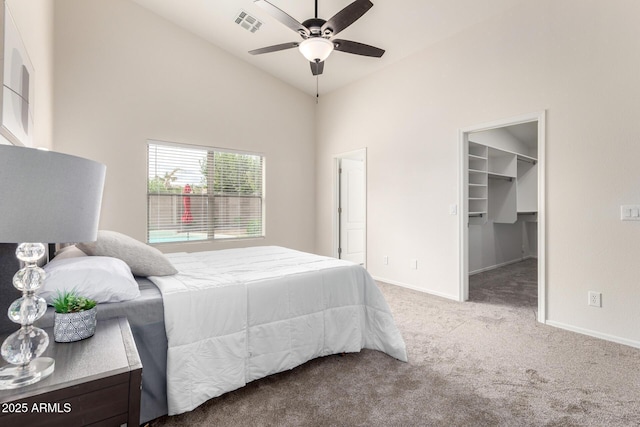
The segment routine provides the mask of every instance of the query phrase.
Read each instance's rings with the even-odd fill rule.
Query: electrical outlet
[[[410,262],[410,268],[416,270],[417,268],[417,260],[415,259],[411,259]]]
[[[598,307],[602,307],[602,294],[599,292],[588,291],[588,305],[591,306]]]
[[[389,263],[389,258],[388,256],[384,256],[383,259],[383,263],[384,265],[388,265]]]

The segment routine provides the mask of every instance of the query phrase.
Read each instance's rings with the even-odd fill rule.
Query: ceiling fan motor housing
[[[333,33],[332,29],[328,28],[325,29],[324,34],[322,32],[322,27],[326,22],[326,20],[319,18],[310,18],[303,22],[302,25],[310,30],[311,36],[329,36]]]

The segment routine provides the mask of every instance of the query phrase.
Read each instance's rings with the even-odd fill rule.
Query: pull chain
[[[319,74],[316,74],[316,104],[320,103],[319,102]],[[315,17],[317,20],[318,16],[318,0],[315,0]],[[316,60],[316,70],[317,71],[319,67],[319,62],[320,61]]]

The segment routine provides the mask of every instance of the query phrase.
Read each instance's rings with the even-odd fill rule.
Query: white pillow
[[[134,299],[140,295],[138,285],[133,276],[129,267],[121,260],[114,258],[97,256],[92,258],[88,256],[63,259],[54,259],[43,267],[46,273],[44,284],[39,293],[50,305],[59,292],[75,290],[77,295],[96,300],[99,303],[124,301]]]
[[[130,267],[133,274],[139,276],[163,276],[176,274],[177,270],[175,268],[162,252],[155,248],[141,242],[124,234],[113,231],[99,230],[96,242],[77,243],[77,247],[87,254],[93,256],[105,256],[118,258],[122,260]]]

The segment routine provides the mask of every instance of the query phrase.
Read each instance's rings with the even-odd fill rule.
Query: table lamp
[[[21,325],[20,329],[7,337],[0,348],[2,357],[10,364],[0,367],[0,389],[16,388],[37,382],[54,372],[55,362],[53,358],[41,357],[48,345],[49,339],[45,331],[32,324],[43,316],[47,307],[47,302],[36,294],[45,280],[45,271],[38,266],[38,262],[45,254],[44,243],[65,243],[94,241],[97,237],[99,217],[106,167],[97,162],[61,153],[8,145],[0,145],[0,243],[19,243],[15,253],[22,267],[13,278],[13,286],[22,292],[22,297],[14,301],[8,309],[8,316],[14,322]]]

